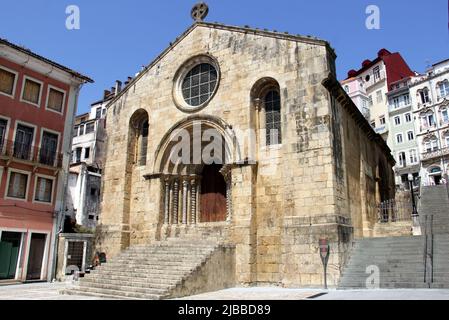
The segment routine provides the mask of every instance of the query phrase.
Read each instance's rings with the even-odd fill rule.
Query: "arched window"
[[[267,146],[282,145],[282,127],[280,85],[276,80],[270,77],[265,77],[258,80],[253,86],[251,90],[251,99],[256,112],[251,114],[256,116],[252,120],[257,129],[259,140],[261,146]]]
[[[148,114],[144,109],[140,109],[133,114],[130,121],[130,130],[129,150],[130,160],[132,164],[142,166],[146,165],[147,159],[148,144],[149,130],[149,119]]]
[[[419,93],[421,100],[422,104],[425,104],[430,102],[429,92],[428,88],[423,88],[425,89],[422,89]]]
[[[281,120],[281,101],[279,93],[277,90],[270,90],[264,97],[265,116],[266,122],[266,139],[267,145],[277,145],[282,143]]]
[[[139,164],[142,165],[146,165],[147,158],[148,142],[149,125],[148,120],[144,121],[141,127],[140,138],[139,159]]]

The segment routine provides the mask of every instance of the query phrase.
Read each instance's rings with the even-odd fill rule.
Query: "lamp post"
[[[414,177],[411,173],[408,176],[408,178],[410,185],[411,194],[413,210],[412,213],[412,217],[415,218],[419,216],[416,205],[414,193],[413,187]]]

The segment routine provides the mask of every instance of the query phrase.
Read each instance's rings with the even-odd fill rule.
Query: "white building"
[[[75,122],[72,149],[72,159],[70,167],[67,195],[66,216],[76,220],[76,224],[91,229],[95,228],[99,219],[99,209],[101,190],[101,176],[104,163],[104,152],[106,140],[105,128],[106,122],[105,117],[107,104],[115,95],[106,90],[103,100],[97,102],[91,105],[91,112],[77,116]],[[116,87],[120,90],[119,82]]]
[[[415,78],[410,88],[410,93],[412,101],[414,114],[416,119],[415,124],[415,128],[417,133],[418,145],[421,156],[421,170],[420,174],[424,185],[441,184],[443,178],[448,174],[449,154],[449,59],[433,65],[425,74]]]
[[[406,78],[390,84],[390,90],[387,94],[388,103],[389,127],[391,148],[397,163],[394,169],[396,178],[396,186],[400,189],[404,189],[409,190],[408,174],[412,174],[415,178],[415,186],[419,185],[420,157],[416,135],[414,118],[409,88],[412,78]]]
[[[361,111],[369,120],[375,131],[383,137],[392,149],[393,144],[389,134],[389,114],[387,94],[390,90],[391,84],[414,75],[412,71],[399,53],[392,53],[385,49],[381,49],[378,53],[376,59],[363,61],[361,69],[357,70],[350,70],[348,73],[348,78],[341,82],[348,94]]]

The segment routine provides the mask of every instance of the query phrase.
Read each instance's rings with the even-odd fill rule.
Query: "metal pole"
[[[415,217],[419,215],[417,211],[417,209],[415,199],[413,187],[413,181],[410,181],[410,186],[411,194],[412,204],[413,208],[412,217]]]

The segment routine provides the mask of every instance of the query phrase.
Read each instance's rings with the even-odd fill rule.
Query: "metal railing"
[[[434,234],[433,230],[434,220],[434,215],[426,215],[424,221],[424,239],[425,243],[424,248],[424,283],[428,284],[430,289],[432,283],[434,282],[434,267],[433,269],[434,261]]]
[[[34,164],[47,166],[52,167],[61,168],[62,166],[63,154],[55,152],[52,148],[47,147],[41,148],[17,141],[4,141],[0,148],[0,155],[7,158],[21,160],[33,163]]]
[[[388,200],[381,203],[377,206],[378,214],[378,219],[379,223],[385,223],[407,221],[411,221],[412,219],[413,207],[411,202],[403,200]]]
[[[423,160],[427,160],[444,156],[449,155],[449,147],[444,147],[446,148],[441,148],[427,152],[422,154],[422,158]]]

